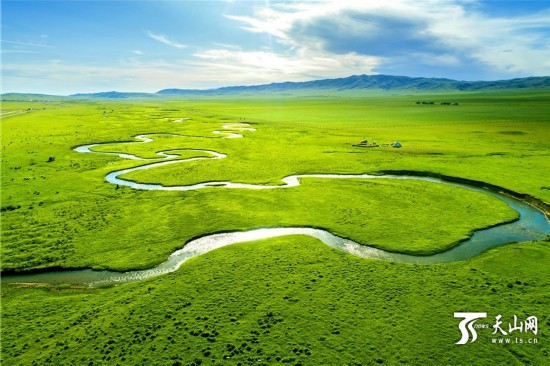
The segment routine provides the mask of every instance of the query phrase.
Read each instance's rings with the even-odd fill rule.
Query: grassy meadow
[[[268,227],[299,226],[317,227],[361,243],[396,252],[424,255],[446,250],[478,229],[516,218],[516,213],[498,199],[459,188],[419,181],[303,179],[300,187],[266,190],[209,188],[186,192],[140,191],[105,183],[106,173],[155,161],[134,161],[111,155],[77,153],[71,149],[79,145],[111,142],[92,151],[131,154],[153,160],[161,150],[187,157],[206,158],[126,174],[121,178],[170,186],[216,181],[279,185],[286,175],[319,173],[376,173],[402,170],[435,173],[486,182],[550,203],[550,127],[550,91],[518,91],[444,94],[323,96],[194,98],[181,100],[104,100],[2,101],[2,136],[1,247],[2,271],[23,271],[53,268],[85,268],[123,270],[153,267],[191,239],[210,233]],[[434,364],[543,364],[549,353],[550,241],[504,245],[467,261],[431,266],[400,264],[358,258],[331,249],[309,237],[293,236],[225,247],[193,259],[169,275],[107,288],[60,285],[2,285],[2,363],[8,365],[81,365],[300,364],[309,365]],[[491,345],[490,330],[479,330],[479,341],[459,347],[456,311],[487,311],[490,323],[498,313],[505,319],[535,315],[539,318],[539,344]],[[245,138],[222,138],[223,124],[248,122],[257,131],[241,131]],[[353,148],[363,139],[383,145],[399,140],[404,147]],[[227,159],[208,159],[203,149],[227,154]],[[139,144],[136,135],[148,136],[155,141]],[[445,100],[459,105],[440,105]]]

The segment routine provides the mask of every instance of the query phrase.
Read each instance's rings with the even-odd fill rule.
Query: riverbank
[[[490,195],[505,202],[518,212],[519,218],[472,232],[469,238],[456,243],[447,252],[434,252],[423,255],[408,255],[404,253],[394,253],[378,249],[373,246],[363,245],[350,240],[333,235],[323,229],[301,228],[282,228],[262,229],[245,232],[233,232],[213,234],[200,237],[185,244],[183,248],[171,254],[168,260],[151,269],[124,272],[94,271],[87,269],[79,271],[71,270],[46,271],[33,274],[4,276],[2,282],[30,283],[41,282],[89,284],[95,286],[137,281],[169,273],[176,270],[188,259],[227,245],[253,240],[292,235],[307,235],[315,237],[328,246],[365,258],[371,258],[397,262],[431,264],[465,260],[481,253],[489,248],[515,241],[523,241],[543,239],[550,233],[550,225],[541,212],[535,210],[529,205],[518,200],[513,200],[490,188]],[[395,175],[369,176],[310,175],[305,177],[325,179],[371,179],[426,180],[425,176]],[[427,182],[453,185],[458,184],[463,189],[481,191],[475,187],[459,183],[451,183],[441,178],[432,178]],[[295,183],[288,186],[298,186],[300,178],[297,176],[287,180]]]
[[[3,328],[3,357],[7,364],[79,364],[93,362],[128,364],[187,364],[199,360],[203,363],[245,363],[272,364],[287,360],[305,365],[319,365],[329,359],[348,364],[382,363],[387,364],[432,364],[434,354],[440,355],[439,362],[447,364],[490,364],[523,363],[544,364],[546,347],[543,340],[549,335],[543,326],[547,307],[543,299],[549,292],[550,243],[543,242],[507,245],[493,249],[467,261],[429,266],[393,263],[359,258],[329,248],[311,237],[292,236],[234,245],[189,260],[185,269],[139,282],[101,289],[64,286],[25,288],[2,286]],[[467,347],[454,344],[462,337],[452,312],[466,309],[487,312],[486,323],[494,324],[495,316],[500,314],[506,327],[516,314],[520,320],[531,315],[539,318],[539,345],[509,344],[506,351],[491,342],[492,329],[479,329],[477,341]],[[522,337],[533,338],[533,334],[522,333]]]

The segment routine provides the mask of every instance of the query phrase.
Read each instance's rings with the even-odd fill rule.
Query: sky
[[[366,74],[380,74],[447,78],[461,80],[491,80],[550,75],[550,0],[529,1],[433,0],[376,0],[258,1],[231,0],[219,1],[183,1],[85,0],[53,1],[1,0],[1,43],[2,93],[17,92],[65,95],[82,92],[118,91],[155,92],[165,88],[204,89],[235,85],[251,85],[289,81],[303,81]]]

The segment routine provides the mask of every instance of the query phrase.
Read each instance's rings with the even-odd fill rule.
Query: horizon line
[[[376,77],[374,76],[400,78],[438,80],[442,80],[451,82],[468,83],[501,82],[535,78],[550,78],[550,75],[516,77],[508,79],[461,80],[442,77],[412,76],[402,75],[378,74],[355,74],[353,75],[330,78],[314,79],[303,81],[277,81],[269,83],[259,84],[251,84],[229,85],[200,89],[202,88],[168,87],[153,92],[141,91],[122,91],[114,89],[102,91],[85,91],[68,94],[54,94],[34,92],[24,92],[12,91],[0,93],[0,96],[12,94],[29,94],[49,96],[67,97],[74,96],[112,93],[131,94],[147,94],[154,95],[166,90],[177,90],[193,92],[204,92],[213,91],[231,88],[248,88],[284,84],[305,84],[318,81],[337,80],[346,79],[356,77]]]

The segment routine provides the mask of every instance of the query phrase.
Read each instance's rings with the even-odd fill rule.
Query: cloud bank
[[[376,1],[340,0],[334,1],[299,3],[285,3],[260,9],[252,16],[227,16],[232,20],[240,23],[242,28],[250,32],[270,35],[281,45],[293,50],[295,58],[307,64],[307,59],[300,56],[312,53],[322,54],[327,58],[338,58],[353,54],[356,59],[364,57],[372,67],[362,70],[368,72],[396,72],[416,69],[425,76],[461,75],[468,80],[485,76],[506,77],[533,75],[548,75],[550,70],[550,10],[529,15],[509,18],[495,17],[483,13],[477,1],[412,1],[398,0]]]

